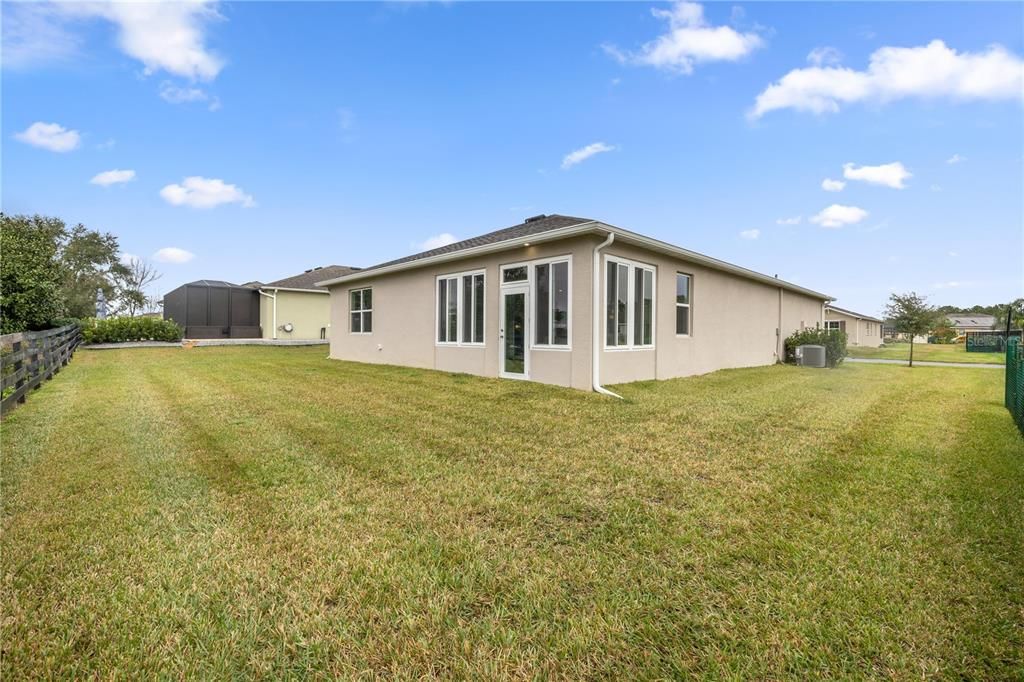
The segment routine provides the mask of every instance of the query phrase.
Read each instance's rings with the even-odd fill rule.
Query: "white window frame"
[[[604,289],[602,315],[604,318],[608,307],[609,290],[607,280],[607,272],[609,262],[626,265],[630,268],[627,278],[627,344],[621,345],[608,345],[606,321],[601,327],[602,346],[605,351],[611,352],[646,351],[655,349],[657,336],[657,305],[658,273],[656,265],[633,260],[615,255],[608,254],[603,257],[601,275]],[[635,271],[638,268],[652,271],[652,316],[651,321],[652,331],[650,344],[636,344],[634,330],[635,324]]]
[[[434,329],[433,334],[436,346],[451,347],[485,347],[487,338],[487,281],[486,270],[482,268],[454,273],[449,273],[436,276],[434,286]],[[462,335],[466,303],[464,297],[463,277],[483,275],[483,296],[484,300],[483,311],[483,340],[479,342],[465,342],[461,340]],[[457,282],[456,329],[456,341],[439,341],[438,335],[440,320],[438,284],[443,280],[447,281],[455,278]],[[471,329],[475,330],[475,305],[469,312],[471,316]]]
[[[499,275],[502,287],[511,287],[528,285],[530,290],[530,308],[528,312],[530,323],[531,332],[528,344],[529,350],[568,352],[572,350],[573,340],[573,265],[572,254],[561,255],[511,263],[501,265]],[[549,265],[563,262],[568,263],[568,310],[567,345],[550,344],[536,344],[535,338],[537,287],[537,283],[534,274],[534,267],[538,265]],[[504,270],[526,266],[527,272],[527,279],[508,283],[504,281]],[[549,341],[553,336],[553,318],[549,313]],[[549,305],[554,292],[553,287],[549,287]]]
[[[825,320],[823,328],[826,331],[841,331],[841,320]],[[835,325],[834,327],[830,325]]]
[[[692,314],[692,308],[694,281],[694,275],[684,272],[676,271],[675,275],[676,277],[673,281],[674,291],[677,284],[678,277],[683,276],[687,277],[689,282],[688,291],[688,303],[684,304],[679,304],[675,293],[673,293],[673,301],[676,308],[683,307],[687,307],[687,333],[683,334],[678,333],[675,319],[672,320],[676,338],[690,338],[692,334],[693,321]],[[803,328],[803,322],[801,322],[801,328]]]
[[[352,313],[362,313],[360,314],[370,313],[372,321],[373,315],[373,287],[359,287],[348,290],[349,314],[348,326],[350,335],[372,335],[374,331],[361,331],[357,332],[352,330]],[[371,307],[368,309],[352,310],[352,295],[357,292],[364,292],[371,291]],[[361,329],[365,326],[363,323],[365,319],[361,314]],[[362,304],[362,295],[359,300]],[[373,321],[370,326],[374,326]]]

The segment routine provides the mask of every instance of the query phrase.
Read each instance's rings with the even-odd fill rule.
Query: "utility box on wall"
[[[172,320],[184,328],[184,337],[192,339],[235,338],[259,338],[261,334],[260,323],[259,294],[257,289],[215,280],[199,280],[178,287],[164,296],[164,319]]]

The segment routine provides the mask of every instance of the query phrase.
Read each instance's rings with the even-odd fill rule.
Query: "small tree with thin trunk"
[[[913,367],[913,360],[914,338],[919,335],[925,335],[940,323],[944,315],[928,304],[926,298],[918,295],[914,291],[904,294],[891,294],[885,312],[886,317],[891,319],[895,330],[909,335],[911,344],[909,362],[909,366]]]

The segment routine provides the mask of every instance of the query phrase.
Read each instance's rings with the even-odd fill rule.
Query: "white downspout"
[[[593,249],[593,332],[592,345],[593,349],[592,372],[592,387],[594,391],[614,398],[623,399],[619,395],[605,388],[600,384],[601,332],[601,316],[600,286],[601,280],[600,251],[614,241],[614,233],[609,232],[607,238]]]
[[[277,339],[277,310],[276,297],[277,291],[275,288],[274,295],[268,294],[261,290],[258,290],[260,294],[272,300],[272,322],[273,328],[272,335],[272,339]]]
[[[783,301],[784,295],[782,286],[779,290],[778,320],[777,335],[777,342],[775,354],[777,363],[783,363],[785,359],[784,356],[783,318]]]

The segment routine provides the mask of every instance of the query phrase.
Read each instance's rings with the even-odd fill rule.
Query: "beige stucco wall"
[[[355,281],[331,287],[331,358],[411,366],[498,377],[500,266],[541,258],[571,255],[571,351],[530,348],[530,379],[589,390],[593,349],[592,290],[593,247],[602,240],[595,236],[584,236],[433,266]],[[780,345],[780,319],[782,339],[798,328],[822,322],[823,301],[784,290],[780,300],[780,287],[763,284],[627,245],[613,244],[602,252],[655,266],[657,283],[655,297],[655,348],[646,350],[604,350],[604,280],[601,276],[601,328],[597,340],[601,345],[601,382],[609,384],[701,374],[723,368],[773,364]],[[485,273],[485,345],[481,347],[455,347],[436,344],[436,276],[482,269]],[[349,290],[373,287],[373,333],[349,334]],[[675,273],[691,274],[692,317],[690,336],[678,338],[675,333]]]
[[[267,292],[277,296],[277,313],[276,318],[278,339],[320,339],[321,328],[327,327],[327,336],[330,337],[331,313],[330,297],[327,293],[269,290]],[[260,316],[263,338],[274,338],[273,307],[274,301],[266,296],[260,296]],[[291,323],[295,328],[289,333],[279,328],[287,323]]]
[[[846,322],[847,341],[848,345],[874,347],[883,345],[881,323],[864,320],[827,308],[825,320],[840,320]]]
[[[572,324],[571,351],[530,349],[530,379],[541,382],[586,389],[590,387],[590,317],[592,248],[597,238],[580,237],[511,250],[496,254],[365,279],[331,288],[331,317],[333,330],[330,346],[331,358],[420,367],[498,377],[499,363],[499,330],[500,266],[522,261],[568,255],[572,257],[571,284],[573,293],[570,309]],[[436,345],[436,276],[480,269],[485,271],[485,343],[483,347]],[[373,288],[373,332],[369,334],[349,334],[349,290],[366,287]]]
[[[780,327],[780,288],[757,282],[635,247],[614,243],[601,253],[655,266],[658,285],[655,294],[655,350],[603,350],[601,365],[602,383],[611,384],[646,379],[662,379],[706,373],[720,369],[774,364],[781,345],[775,330]],[[800,328],[801,321],[812,327],[822,319],[822,300],[783,290],[782,294],[781,339]],[[677,273],[691,275],[691,322],[689,336],[677,336],[675,332],[675,290]],[[604,301],[606,281],[602,276],[601,295]]]

